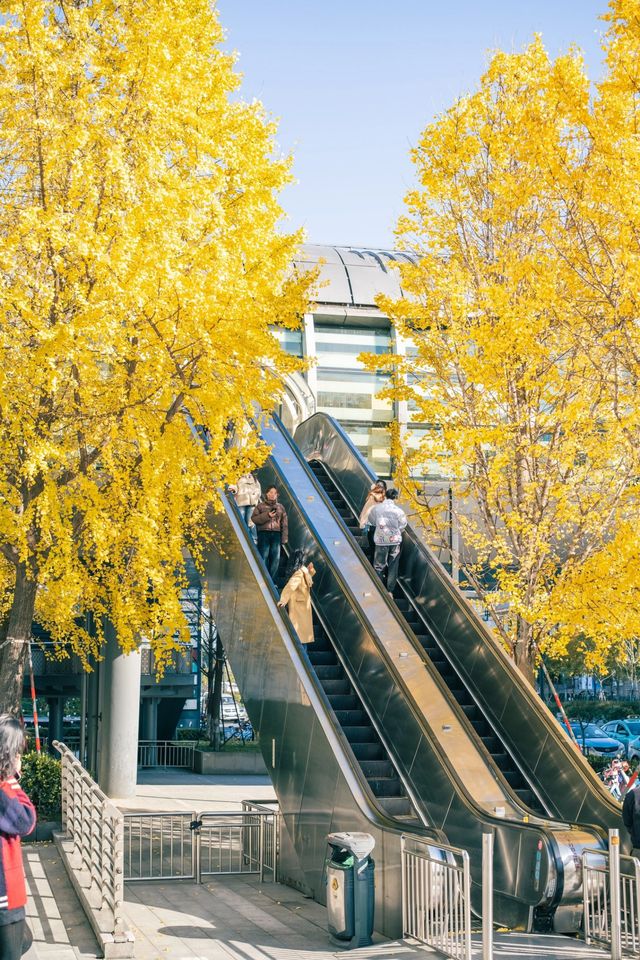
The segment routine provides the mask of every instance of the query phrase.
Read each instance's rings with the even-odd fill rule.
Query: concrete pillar
[[[158,697],[146,697],[142,699],[143,711],[142,717],[143,731],[142,739],[147,740],[157,740]]]
[[[99,726],[101,720],[100,707],[100,685],[99,681],[100,663],[96,662],[93,666],[93,670],[87,675],[87,768],[93,777],[97,780],[98,764]]]
[[[51,746],[54,740],[63,741],[63,728],[64,706],[65,701],[64,697],[56,696],[47,698],[49,709],[49,734],[48,736],[50,749],[53,753]]]
[[[106,643],[101,670],[102,677],[100,741],[98,761],[98,784],[109,797],[126,799],[134,795],[136,790],[140,693],[141,659],[139,651],[125,655],[120,650],[113,626],[106,622],[104,631]]]

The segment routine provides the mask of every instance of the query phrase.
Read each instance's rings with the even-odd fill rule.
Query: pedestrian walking
[[[405,512],[394,502],[399,495],[396,489],[388,489],[383,502],[373,506],[368,516],[368,520],[375,528],[373,537],[375,543],[373,566],[384,583],[386,570],[386,588],[392,595],[397,581],[402,540],[402,531],[406,528],[407,520]]]
[[[631,788],[627,790],[624,796],[622,808],[622,820],[630,835],[632,847],[631,855],[640,859],[640,789],[637,787],[640,782],[636,780]]]
[[[386,493],[386,482],[378,480],[371,486],[359,517],[359,525],[363,531],[367,536],[370,557],[373,558],[375,545],[373,537],[374,529],[374,525],[369,522],[369,516],[373,507],[384,501]]]
[[[35,808],[19,785],[19,779],[22,755],[25,749],[26,739],[23,727],[14,717],[6,714],[0,716],[0,960],[18,960],[31,944],[32,938],[25,920],[26,888],[20,841],[21,837],[28,834],[33,830],[36,820]]]
[[[274,583],[277,576],[280,561],[281,549],[288,542],[288,520],[286,510],[278,500],[278,489],[273,485],[267,489],[264,499],[260,501],[253,511],[251,518],[257,529],[257,535],[258,549]]]
[[[296,550],[293,555],[287,572],[289,575],[278,602],[279,607],[287,606],[290,619],[303,646],[314,641],[311,599],[311,590],[315,573],[313,562],[305,562],[304,551]]]
[[[260,501],[261,497],[261,486],[255,472],[249,472],[238,479],[237,483],[229,486],[230,491],[233,493],[243,519],[250,532],[255,542],[257,543],[257,529],[251,518],[254,510]]]

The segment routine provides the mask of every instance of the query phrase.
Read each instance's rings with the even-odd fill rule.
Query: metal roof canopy
[[[293,264],[302,271],[319,267],[319,279],[314,299],[321,304],[333,304],[348,307],[372,307],[377,310],[375,299],[380,293],[396,299],[404,296],[398,272],[391,265],[395,263],[416,262],[417,258],[414,254],[393,251],[311,244],[304,244]]]

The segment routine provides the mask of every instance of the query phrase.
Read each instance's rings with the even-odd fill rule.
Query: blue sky
[[[520,50],[538,31],[552,56],[575,44],[584,51],[590,77],[596,80],[601,71],[600,39],[605,26],[598,18],[606,9],[605,0],[447,0],[403,0],[395,4],[378,0],[323,0],[311,3],[300,0],[218,0],[220,19],[227,32],[226,48],[240,53],[238,68],[244,75],[242,92],[245,99],[258,98],[279,122],[278,146],[285,152],[294,152],[296,184],[284,191],[283,202],[291,227],[304,226],[311,242],[393,247],[393,230],[405,193],[414,184],[409,152],[424,127],[459,96],[476,88],[491,49]]]

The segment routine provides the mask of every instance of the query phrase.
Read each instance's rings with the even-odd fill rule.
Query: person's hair
[[[290,553],[285,576],[288,579],[305,564],[305,554],[303,549],[295,549]]]
[[[23,726],[16,718],[8,714],[2,714],[0,718],[0,781],[3,782],[15,774],[16,768],[16,761],[24,752],[26,744],[26,738]]]
[[[376,485],[378,485],[382,487],[386,492],[387,489],[387,484],[385,480],[383,479],[379,479],[376,481]]]
[[[277,495],[278,493],[278,489],[276,485],[275,484],[271,484],[266,488],[265,493],[265,497],[271,490],[275,490]]]
[[[387,490],[386,491],[386,499],[392,500],[396,500],[398,497],[398,492],[395,488],[391,488]]]
[[[386,486],[381,482],[377,482],[372,486],[371,491],[373,493],[386,493]]]

